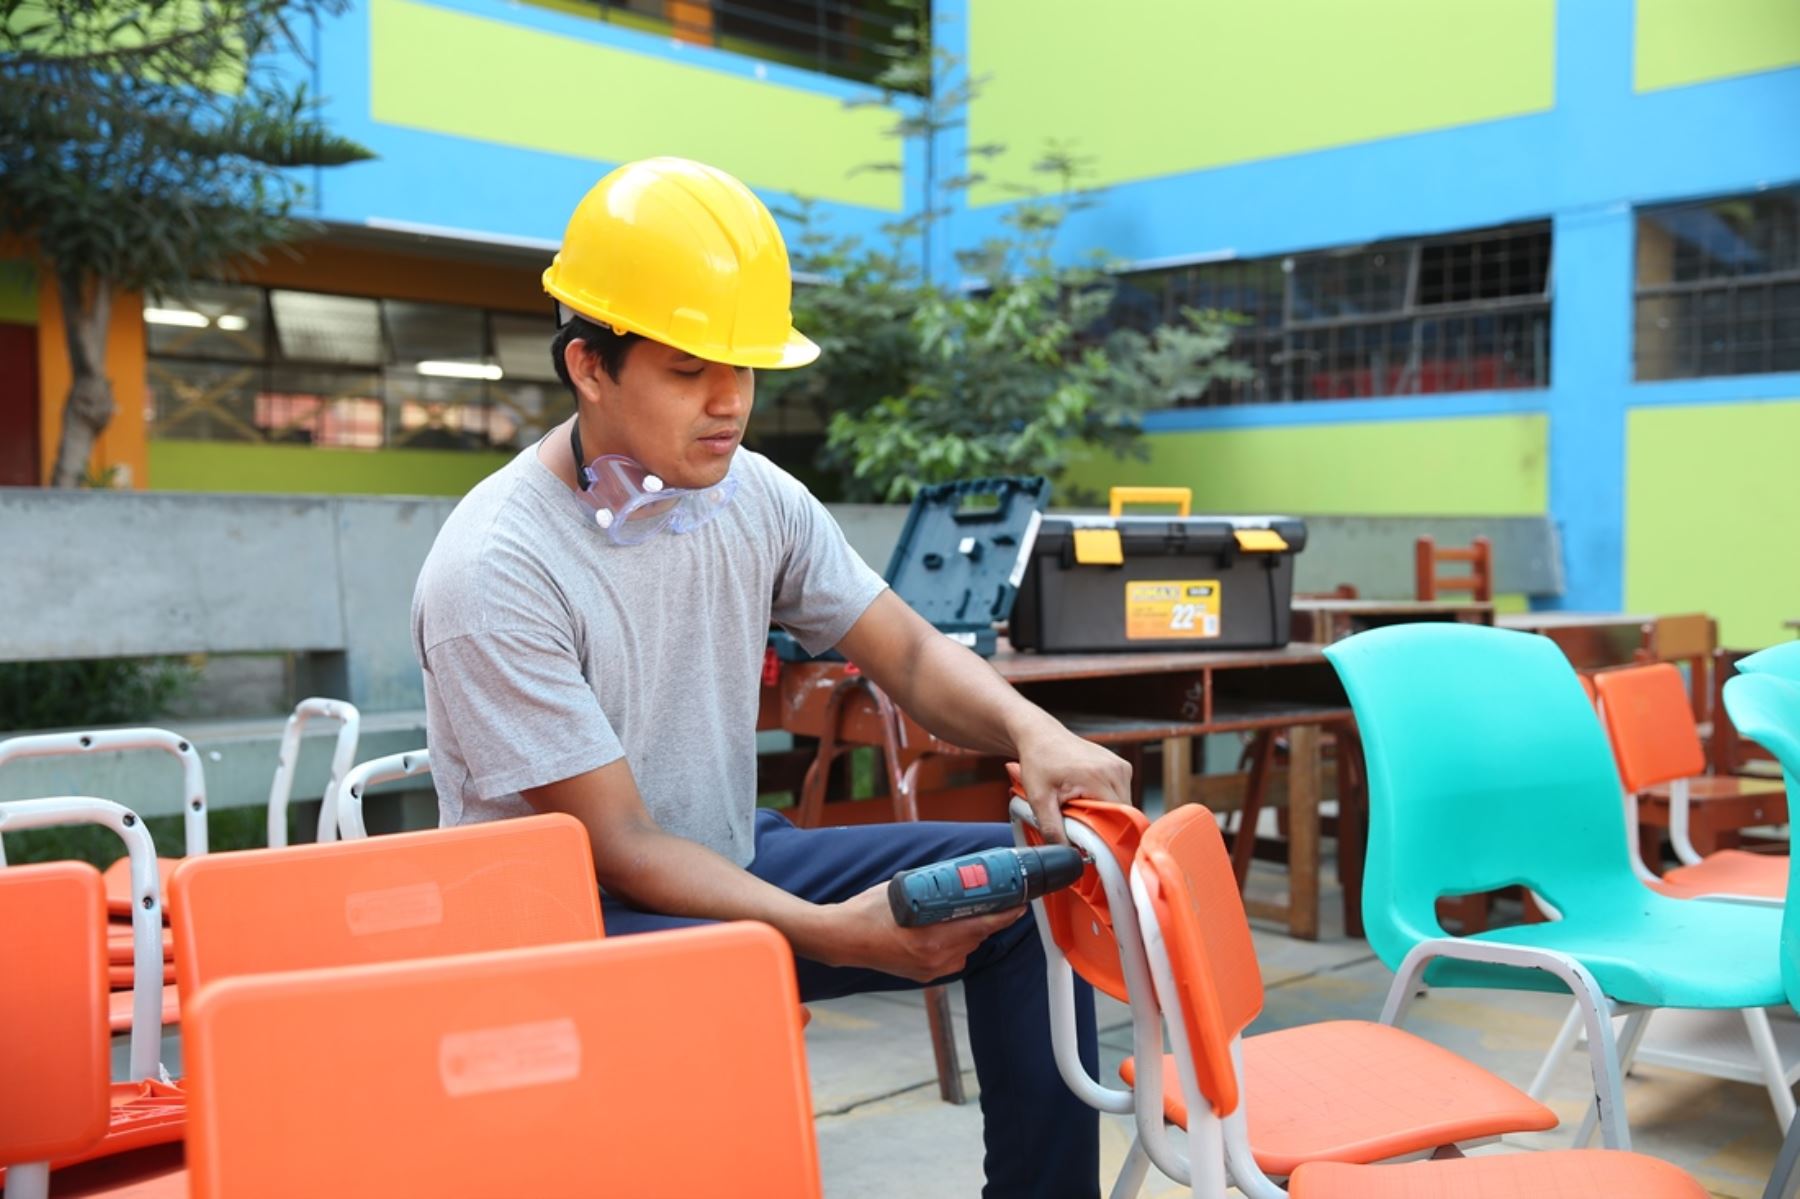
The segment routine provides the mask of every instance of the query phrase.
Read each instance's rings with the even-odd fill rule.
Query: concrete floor
[[[938,1098],[922,1000],[915,993],[857,997],[814,1004],[807,1040],[825,1190],[830,1199],[978,1194],[982,1177],[981,1117],[974,1104],[953,1108]],[[1639,1067],[1626,1079],[1626,1102],[1635,1148],[1687,1168],[1717,1197],[1759,1198],[1782,1139],[1763,1088],[1654,1067]],[[1318,942],[1300,942],[1259,924],[1254,935],[1267,993],[1264,1010],[1251,1033],[1334,1018],[1376,1018],[1392,976],[1363,941],[1344,937],[1336,886],[1328,886],[1323,899],[1324,934]],[[1482,1064],[1521,1087],[1528,1084],[1569,1006],[1556,996],[1484,991],[1438,991],[1415,1002],[1404,1026]],[[1578,1052],[1561,1063],[1546,1101],[1563,1118],[1563,1126],[1548,1133],[1509,1137],[1491,1152],[1525,1151],[1570,1145],[1590,1090],[1585,1056]],[[1110,1079],[1129,1050],[1129,1020],[1124,1006],[1101,998],[1102,1070]],[[1129,1117],[1106,1116],[1102,1126],[1102,1179],[1110,1186],[1131,1140]],[[1251,890],[1278,900],[1285,880],[1282,869],[1256,864]],[[1142,1194],[1157,1199],[1186,1192],[1154,1169]],[[966,1086],[975,1092],[973,1072],[966,1071]]]

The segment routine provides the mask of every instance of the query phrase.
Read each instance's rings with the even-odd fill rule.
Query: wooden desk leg
[[[1162,744],[1162,783],[1164,812],[1171,811],[1190,802],[1189,794],[1192,775],[1192,739],[1188,737],[1163,739]]]
[[[1291,936],[1315,941],[1319,934],[1319,883],[1320,827],[1319,804],[1320,729],[1315,725],[1294,726],[1289,732],[1289,925]]]
[[[960,1069],[948,988],[944,986],[934,986],[924,989],[925,1003],[936,1064],[941,1098],[944,1102],[957,1105],[966,1104],[967,1100]]]

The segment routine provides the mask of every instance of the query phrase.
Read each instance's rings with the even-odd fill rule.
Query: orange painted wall
[[[122,467],[121,485],[140,489],[148,486],[146,353],[141,296],[119,291],[114,297],[105,368],[113,387],[116,410],[110,423],[97,440],[89,466],[96,473],[111,467]],[[40,390],[40,443],[44,483],[54,466],[61,434],[63,409],[71,379],[59,290],[53,272],[40,268],[38,339]]]

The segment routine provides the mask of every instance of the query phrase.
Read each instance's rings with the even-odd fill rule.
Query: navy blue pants
[[[1067,1088],[1055,1066],[1050,1039],[1044,958],[1034,920],[1028,915],[985,940],[969,957],[962,972],[938,981],[962,981],[984,1124],[986,1184],[982,1194],[990,1199],[1092,1199],[1098,1195],[1098,1115]],[[906,868],[1012,843],[1008,825],[928,822],[801,830],[776,811],[757,812],[752,874],[799,897],[821,905],[843,901]],[[805,959],[795,959],[802,1000],[828,999],[857,993],[917,989],[921,984],[871,969],[827,966]],[[674,928],[706,921],[648,913],[606,896],[603,901],[604,930],[608,936]],[[1092,993],[1078,981],[1077,1020],[1082,1059],[1091,1075],[1098,1069]]]

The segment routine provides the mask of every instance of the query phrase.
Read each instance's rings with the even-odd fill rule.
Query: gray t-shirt
[[[535,445],[471,490],[448,518],[422,568],[412,608],[414,649],[423,665],[429,746],[442,826],[471,823],[531,813],[522,791],[593,770],[624,756],[651,815],[663,829],[710,847],[742,866],[752,859],[760,672],[771,618],[813,653],[838,643],[886,585],[849,547],[835,521],[798,481],[761,455],[740,448],[730,468],[739,490],[720,516],[696,530],[621,548],[596,525],[592,508],[538,460]]]

